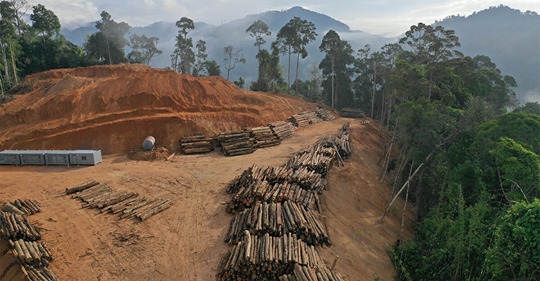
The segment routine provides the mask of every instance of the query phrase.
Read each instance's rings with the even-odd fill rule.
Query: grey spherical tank
[[[147,136],[143,142],[142,146],[144,150],[148,151],[153,149],[155,145],[155,138],[152,136]]]

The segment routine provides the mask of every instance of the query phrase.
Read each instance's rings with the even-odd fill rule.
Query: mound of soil
[[[135,149],[131,151],[128,155],[129,158],[133,160],[145,161],[166,160],[171,154],[168,149],[164,147],[160,147],[155,149],[151,151],[146,151],[138,149]]]
[[[244,91],[222,77],[195,77],[179,74],[175,71],[156,69],[141,65],[116,65],[114,66],[95,66],[83,68],[53,70],[32,75],[26,78],[20,88],[26,90],[9,102],[0,106],[0,149],[101,149],[103,154],[129,152],[131,148],[138,147],[147,135],[155,136],[157,145],[175,148],[180,137],[196,133],[211,135],[224,131],[263,125],[280,120],[285,120],[288,116],[317,106],[296,98],[282,94],[269,94]]]

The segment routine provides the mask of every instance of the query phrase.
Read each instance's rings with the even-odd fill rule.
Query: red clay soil
[[[54,70],[28,76],[20,87],[19,94],[10,102],[0,106],[0,149],[101,149],[103,154],[118,153],[127,153],[130,149],[140,147],[145,137],[149,135],[156,137],[157,145],[176,150],[178,140],[183,136],[196,133],[215,134],[228,130],[264,125],[274,121],[284,120],[289,116],[316,106],[297,98],[282,94],[267,94],[242,90],[222,77],[193,77],[168,70],[156,69],[141,65],[117,65],[113,66],[95,66],[83,68]]]
[[[394,269],[386,251],[395,241],[400,231],[402,200],[396,202],[395,208],[381,225],[376,222],[386,206],[390,188],[377,180],[379,170],[376,164],[380,150],[380,129],[373,122],[363,126],[359,120],[339,118],[330,122],[323,122],[297,130],[292,138],[284,140],[281,145],[257,150],[252,154],[234,157],[225,157],[217,151],[202,155],[176,155],[168,161],[134,161],[123,155],[106,155],[102,164],[89,167],[54,167],[38,166],[0,167],[0,201],[24,198],[38,200],[44,212],[33,215],[30,220],[42,228],[42,236],[56,258],[49,266],[61,280],[171,280],[200,281],[215,280],[220,260],[230,248],[223,240],[232,217],[224,211],[230,197],[225,190],[227,183],[253,164],[274,166],[283,164],[297,151],[324,136],[335,134],[344,122],[351,121],[352,157],[341,167],[334,165],[329,174],[329,188],[322,196],[324,206],[323,213],[333,245],[320,250],[324,260],[330,267],[335,255],[341,256],[335,269],[350,281],[365,280],[393,280]],[[116,189],[138,192],[143,196],[169,198],[175,202],[169,209],[147,220],[137,223],[91,209],[83,209],[80,202],[62,194],[65,188],[89,180],[95,179]],[[407,210],[405,235],[410,236],[412,212]]]

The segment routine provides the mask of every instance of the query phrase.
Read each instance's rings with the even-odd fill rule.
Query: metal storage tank
[[[20,156],[21,164],[22,165],[45,165],[45,162],[44,151],[38,150],[20,150],[22,151],[17,151]]]
[[[102,162],[102,158],[101,151],[99,150],[73,150],[75,151],[70,151],[69,158],[69,163],[72,165],[95,165],[98,163]]]
[[[69,166],[70,162],[69,155],[72,151],[46,151],[45,154],[45,161],[46,165],[58,165]]]
[[[0,152],[0,165],[20,165],[21,163],[20,157],[17,151],[11,150],[5,150]]]
[[[155,138],[152,136],[147,136],[143,142],[142,146],[144,150],[148,151],[153,149],[155,144]]]

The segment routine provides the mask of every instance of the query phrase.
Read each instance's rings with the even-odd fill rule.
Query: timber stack
[[[316,111],[314,110],[309,110],[311,111],[307,111],[300,114],[304,115],[307,119],[309,124],[315,124],[320,122],[323,121],[318,115]]]
[[[279,276],[292,274],[296,265],[306,266],[310,268],[320,266],[324,264],[314,246],[309,245],[300,239],[294,234],[289,233],[280,237],[272,237],[268,233],[262,236],[252,235],[246,230],[243,239],[234,246],[230,254],[223,259],[218,274],[219,280],[278,280]]]
[[[41,239],[41,235],[39,229],[33,226],[30,222],[27,217],[21,215],[8,212],[4,212],[0,211],[0,231],[3,236],[8,239],[14,240],[23,239],[29,241],[36,241]]]
[[[331,147],[327,147],[320,142],[316,144],[311,146],[303,150],[302,150],[291,158],[289,160],[285,165],[288,168],[294,169],[298,169],[304,167],[311,171],[314,171],[319,174],[323,177],[326,177],[329,170],[330,169],[337,154],[335,148]]]
[[[12,202],[5,202],[1,209],[7,212],[9,212],[21,215],[32,215],[41,212],[41,210],[37,201],[26,199],[18,199]]]
[[[203,134],[197,134],[195,135],[188,136],[181,138],[180,143],[180,149],[181,153],[186,154],[197,154],[206,153],[210,152],[214,150],[213,139]]]
[[[251,207],[258,202],[277,203],[287,201],[291,201],[304,206],[310,210],[319,206],[319,198],[316,192],[312,190],[303,190],[298,184],[286,182],[271,184],[267,181],[255,181],[248,186],[242,186],[233,197],[227,208],[227,212],[232,213]]]
[[[245,130],[241,131],[235,131],[225,132],[218,135],[217,139],[220,145],[225,156],[233,156],[242,155],[252,153],[255,151],[253,144],[254,140],[250,138],[250,132]]]
[[[271,123],[269,126],[272,130],[275,135],[281,140],[291,137],[295,129],[293,125],[289,122],[283,121],[276,121],[278,122]]]
[[[253,235],[254,234],[260,237],[266,234],[276,237],[291,233],[296,234],[298,238],[310,245],[331,245],[330,240],[326,231],[314,212],[304,207],[290,201],[286,201],[282,203],[257,203],[252,207],[236,214],[231,222],[228,232],[225,239],[225,243],[235,244],[243,238],[246,230]]]
[[[167,209],[173,204],[173,201],[166,199],[151,199],[143,197],[139,197],[139,193],[115,190],[105,184],[101,184],[95,180],[66,189],[66,195],[72,194],[72,198],[80,199],[83,208],[95,208],[101,211],[118,215],[121,218],[133,218],[142,221]]]
[[[316,110],[316,112],[317,116],[324,121],[331,121],[335,119],[335,116],[328,110],[324,108],[320,108]]]
[[[27,280],[34,281],[56,281],[58,280],[54,273],[47,268],[50,262],[54,260],[53,256],[44,242],[41,242],[41,235],[38,227],[34,226],[26,217],[42,211],[38,203],[32,200],[18,199],[9,203],[8,208],[1,208],[5,211],[0,211],[0,235],[7,240],[11,251],[16,258]]]
[[[292,123],[295,126],[299,128],[308,126],[310,124],[309,122],[309,118],[308,120],[307,115],[300,113],[301,114],[297,114],[290,116],[288,121]]]
[[[325,189],[327,182],[320,174],[309,170],[305,167],[299,167],[298,169],[294,169],[283,166],[271,167],[261,167],[256,165],[255,164],[242,172],[242,174],[234,179],[228,184],[227,189],[228,193],[236,193],[241,187],[249,185],[256,181],[266,181],[272,184],[287,182],[296,184],[301,188],[307,190],[312,190],[320,194]]]
[[[343,108],[339,110],[339,114],[343,117],[352,118],[362,118],[366,117],[363,111],[359,109],[355,108]]]
[[[279,145],[281,142],[279,138],[272,130],[269,126],[262,126],[260,127],[256,127],[251,129],[251,136],[254,140],[255,144],[253,145],[257,148],[262,148],[274,146]]]

